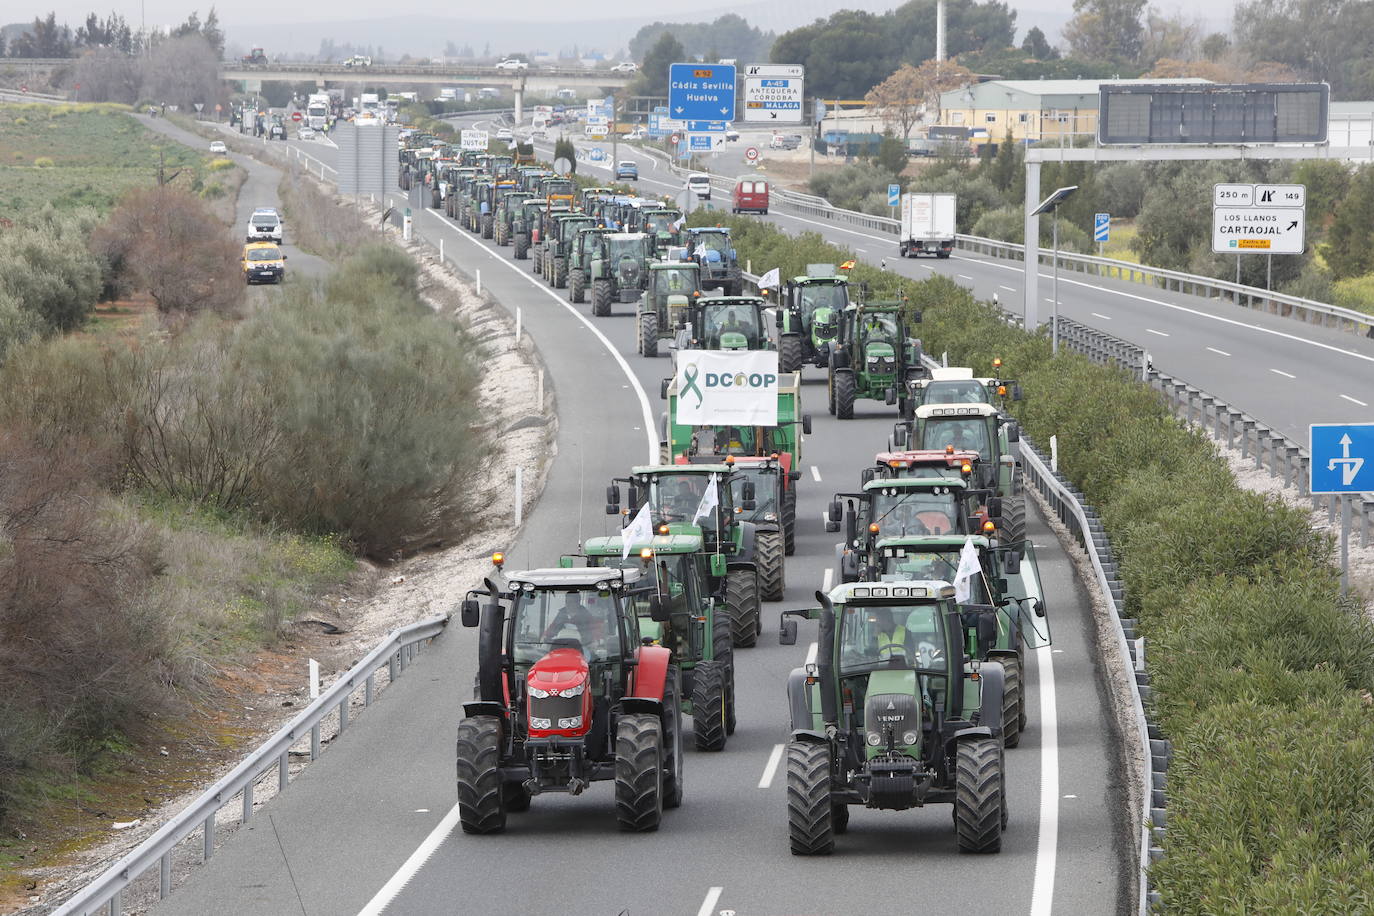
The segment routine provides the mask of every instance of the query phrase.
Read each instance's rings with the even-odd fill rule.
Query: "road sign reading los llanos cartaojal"
[[[1305,244],[1305,185],[1290,185],[1215,184],[1214,188],[1212,248],[1215,253],[1239,254],[1250,253],[1279,254],[1302,254]]]

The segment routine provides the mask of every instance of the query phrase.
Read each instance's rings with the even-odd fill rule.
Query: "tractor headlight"
[[[530,727],[537,729],[548,729],[552,727],[550,718],[530,717]]]
[[[560,718],[557,725],[561,729],[566,729],[581,728],[583,721],[583,716],[579,716]]]
[[[549,692],[542,689],[531,686],[528,689],[531,696],[537,698],[544,699],[549,696]]]
[[[903,744],[909,746],[915,746],[918,742],[919,735],[913,731],[908,731],[903,733],[902,738]]]
[[[776,521],[777,517],[775,513],[765,513],[763,517],[765,521]]]
[[[881,735],[875,732],[869,732],[866,739],[868,744],[875,747],[880,745],[882,740]]]
[[[585,692],[588,682],[585,681],[573,687],[564,688],[559,694],[563,697],[570,698],[580,696]]]

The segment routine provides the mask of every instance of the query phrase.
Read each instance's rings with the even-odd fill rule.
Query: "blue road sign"
[[[686,122],[686,130],[690,133],[723,133],[726,129],[726,121],[718,120],[701,121],[693,120]]]
[[[1310,471],[1310,492],[1331,494],[1374,491],[1374,423],[1356,424],[1311,424],[1310,429],[1309,451],[1311,456]]]
[[[604,149],[597,147],[591,149],[589,156],[592,161],[602,161],[604,158]]]
[[[1094,229],[1093,238],[1095,242],[1103,243],[1109,241],[1110,231],[1110,215],[1107,213],[1096,213],[1094,219]]]
[[[887,190],[888,205],[894,207],[898,206],[900,202],[900,185],[896,184],[889,184]]]
[[[689,147],[692,152],[708,152],[712,150],[714,138],[709,134],[689,134]]]
[[[729,120],[733,118],[736,106],[736,69],[734,65],[683,63],[670,64],[668,106],[674,119],[694,121]]]

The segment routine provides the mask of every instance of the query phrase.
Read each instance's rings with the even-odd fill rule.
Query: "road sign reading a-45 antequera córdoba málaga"
[[[744,67],[744,99],[743,118],[746,122],[789,123],[799,123],[803,122],[804,76],[804,67],[799,65],[783,65],[751,64]]]

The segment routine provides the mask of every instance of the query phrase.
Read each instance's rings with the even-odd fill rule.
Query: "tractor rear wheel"
[[[727,269],[725,284],[724,282],[725,295],[730,296],[738,296],[742,295],[743,283],[740,269],[737,267]]]
[[[609,280],[593,280],[592,289],[592,315],[596,317],[603,317],[611,315],[611,285]]]
[[[657,313],[651,310],[640,311],[639,332],[639,351],[643,356],[653,358],[658,356],[658,330]]]
[[[833,416],[836,412],[835,389],[835,370],[831,368],[828,375],[827,382],[828,408],[829,413]]]
[[[799,372],[802,366],[802,342],[799,334],[790,333],[780,335],[779,342],[779,370],[783,372]]]
[[[663,739],[661,723],[657,716],[650,714],[626,714],[619,717],[616,736],[615,799],[618,825],[624,831],[643,832],[657,830],[661,820],[664,802],[663,769]]]
[[[500,720],[492,716],[476,716],[463,719],[459,724],[457,738],[457,791],[461,826],[464,832],[472,834],[491,834],[505,829],[506,813],[503,803],[503,789],[499,770]]]
[[[795,482],[789,482],[787,489],[784,494],[782,509],[782,524],[785,546],[785,554],[789,556],[793,555],[795,551],[796,497]]]
[[[513,255],[514,259],[519,260],[526,259],[528,256],[529,244],[527,235],[523,233],[517,233],[514,239],[514,251]]]
[[[835,401],[835,414],[838,419],[846,420],[853,418],[853,411],[856,392],[856,380],[852,371],[845,370],[835,373],[834,393]]]
[[[491,214],[483,214],[480,222],[481,230],[481,236],[485,239],[491,239],[493,236],[493,220]]]
[[[1019,660],[1015,655],[997,657],[1004,670],[1003,718],[1002,723],[1003,743],[1006,748],[1014,748],[1018,746],[1021,738],[1021,713],[1022,699],[1021,668]]]
[[[736,726],[735,695],[735,685],[732,638],[729,620],[723,608],[715,608],[712,617],[712,649],[711,660],[720,665],[725,673],[724,679],[726,692],[726,735],[734,734]]]
[[[567,286],[568,278],[568,274],[566,258],[562,257],[555,257],[553,261],[553,272],[552,287],[561,289]]]
[[[759,531],[756,537],[756,556],[759,574],[761,600],[782,601],[785,589],[784,548],[782,531]]]
[[[543,271],[544,250],[542,246],[536,246],[533,253],[531,267],[533,275],[541,275]]]
[[[984,853],[1000,851],[1005,814],[1003,763],[1003,752],[999,741],[990,737],[977,737],[960,741],[957,750],[956,793],[954,818],[960,851]]]
[[[756,570],[751,567],[728,570],[726,584],[726,601],[731,627],[733,646],[738,647],[753,647],[756,643],[760,625],[760,611]]]
[[[998,524],[1001,536],[1007,544],[1015,544],[1025,540],[1026,534],[1026,512],[1025,495],[1020,495],[1004,497],[1002,507],[1002,517]]]
[[[834,821],[830,781],[830,754],[827,745],[813,741],[791,741],[787,749],[787,800],[790,849],[793,855],[829,855],[834,849]]]
[[[674,666],[669,668],[665,682],[663,705],[664,712],[663,729],[665,748],[665,762],[663,782],[663,804],[665,808],[676,808],[681,805],[684,784],[683,775],[683,752],[681,681],[679,669]]]
[[[584,275],[582,269],[572,269],[569,274],[568,284],[569,294],[569,301],[573,303],[581,303],[585,300],[584,292],[585,288],[584,281]]]
[[[719,751],[724,749],[727,738],[725,668],[718,661],[701,661],[693,669],[693,730],[697,749],[705,751]]]

